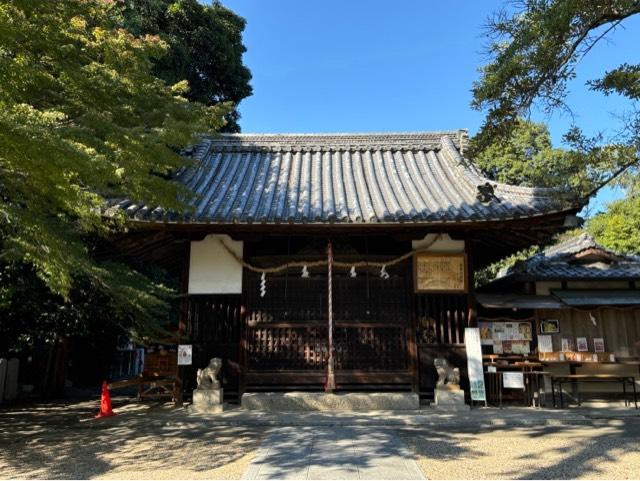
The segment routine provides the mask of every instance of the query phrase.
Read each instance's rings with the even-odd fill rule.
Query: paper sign
[[[580,352],[584,352],[588,351],[588,347],[587,338],[585,337],[579,337],[576,339],[577,349]]]
[[[414,284],[416,292],[467,292],[466,258],[466,254],[443,254],[419,253],[414,256]]]
[[[467,357],[468,371],[470,386],[471,401],[486,401],[486,397],[482,356],[481,344],[479,328],[465,328],[465,345]]]
[[[177,365],[192,365],[192,345],[180,344],[182,345],[178,345],[178,354]]]
[[[487,371],[487,372],[492,373],[496,373],[497,371],[497,370],[496,366],[488,366]]]
[[[524,389],[524,377],[522,372],[503,372],[503,387],[513,389]]]
[[[538,351],[541,353],[546,353],[553,352],[552,339],[553,338],[549,335],[538,335]]]
[[[601,352],[605,352],[604,338],[594,338],[593,343],[594,341],[594,350],[596,353]]]

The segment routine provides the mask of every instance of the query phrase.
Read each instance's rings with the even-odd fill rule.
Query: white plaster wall
[[[188,294],[240,294],[242,290],[242,265],[224,248],[219,239],[241,259],[243,254],[243,241],[232,241],[227,235],[209,235],[201,241],[191,241]]]
[[[428,251],[446,253],[460,253],[465,251],[465,244],[464,240],[452,240],[448,234],[444,234],[428,248]],[[430,244],[437,235],[438,234],[429,234],[423,238],[425,239],[412,241],[412,249],[419,249]]]

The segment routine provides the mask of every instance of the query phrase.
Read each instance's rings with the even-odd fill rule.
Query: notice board
[[[426,293],[430,292],[449,293],[462,293],[467,292],[468,287],[467,282],[467,258],[465,253],[430,253],[426,252],[414,254],[414,287],[416,293]]]

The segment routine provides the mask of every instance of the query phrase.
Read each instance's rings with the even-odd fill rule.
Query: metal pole
[[[328,368],[327,381],[325,387],[325,392],[330,393],[335,389],[333,346],[333,321],[332,276],[333,253],[331,241],[329,241],[327,250],[328,260]]]

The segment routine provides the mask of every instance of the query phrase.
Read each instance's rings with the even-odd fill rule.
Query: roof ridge
[[[461,154],[455,144],[451,141],[450,137],[442,136],[441,141],[443,150],[449,155],[453,166],[461,170],[463,174],[475,185],[483,185],[487,183],[491,184],[497,191],[495,192],[508,193],[533,197],[548,197],[564,193],[563,189],[543,187],[531,187],[514,185],[496,181],[485,176],[472,161]]]
[[[253,132],[231,133],[221,133],[209,138],[213,140],[220,137],[231,138],[236,137],[240,138],[245,137],[271,137],[275,138],[286,137],[298,137],[302,138],[315,137],[348,137],[355,136],[359,137],[376,136],[415,136],[417,137],[426,135],[431,136],[456,135],[464,134],[468,135],[468,129],[455,129],[451,130],[425,131],[384,131],[362,132],[311,132],[307,133],[285,132],[271,133]]]
[[[574,254],[583,250],[590,248],[598,248],[619,256],[619,254],[604,247],[597,243],[593,237],[587,232],[583,232],[574,236],[573,236],[558,243],[550,246],[543,250],[541,254],[546,258],[554,257],[560,255]]]

